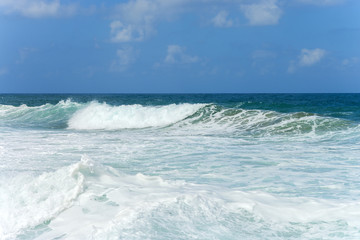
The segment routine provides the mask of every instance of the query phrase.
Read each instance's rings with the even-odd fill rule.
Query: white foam
[[[90,168],[91,164],[83,159],[79,163],[66,167],[62,168],[55,172],[45,173],[35,178],[28,176],[21,175],[12,179],[8,179],[7,184],[0,186],[0,239],[13,239],[23,230],[29,228],[34,227],[52,219],[65,209],[71,206],[73,202],[84,189],[84,176],[81,170]]]
[[[149,106],[133,105],[111,106],[105,103],[92,102],[82,109],[77,111],[68,122],[69,129],[87,130],[102,129],[110,130],[121,129],[136,128],[157,127],[166,126],[177,122],[193,114],[198,110],[205,105],[201,104],[180,104],[178,105],[174,104],[163,106]]]
[[[62,168],[54,172],[45,173],[35,178],[18,178],[9,182],[9,186],[0,186],[0,239],[14,239],[23,233],[39,240],[60,238],[71,239],[131,239],[156,238],[157,226],[161,225],[161,233],[162,238],[181,239],[233,238],[240,234],[258,239],[277,232],[288,233],[290,228],[295,229],[303,238],[312,232],[322,237],[338,228],[345,232],[357,231],[359,236],[360,214],[360,204],[356,201],[327,200],[308,197],[281,197],[260,191],[244,191],[202,184],[194,184],[183,181],[170,181],[158,176],[147,176],[143,174],[127,175],[120,172],[115,169],[98,164],[84,155],[80,162]],[[34,228],[41,224],[46,231],[34,233]],[[255,232],[262,233],[258,238],[254,237]],[[339,226],[339,221],[345,224]],[[323,228],[320,232],[319,227]]]
[[[331,227],[337,227],[337,221],[344,221],[347,225],[356,229],[359,224],[360,204],[354,201],[340,202],[306,197],[288,198],[280,197],[260,191],[245,191],[216,187],[204,184],[193,184],[182,181],[170,181],[157,176],[147,176],[140,173],[133,175],[125,175],[112,168],[100,165],[84,157],[80,162],[63,168],[55,172],[44,174],[27,183],[16,185],[12,192],[4,195],[11,199],[1,199],[0,234],[0,239],[11,239],[17,237],[24,229],[28,230],[47,221],[47,231],[36,235],[38,240],[47,239],[55,239],[62,236],[68,239],[105,239],[120,238],[129,239],[156,238],[156,224],[162,224],[161,236],[172,238],[179,237],[175,234],[181,234],[181,238],[191,238],[208,239],[214,237],[234,236],[246,230],[251,221],[253,229],[261,229],[261,234],[274,234],[274,231],[287,232],[289,227],[306,226],[306,231],[312,231],[319,234],[319,224],[326,223],[330,225],[323,231],[332,231]],[[296,231],[302,231],[300,227]]]

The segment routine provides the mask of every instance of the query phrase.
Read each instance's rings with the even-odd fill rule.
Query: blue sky
[[[360,1],[356,0],[137,0],[122,1],[67,0],[0,0],[0,93],[222,93],[235,92],[239,93],[296,92],[360,92]]]

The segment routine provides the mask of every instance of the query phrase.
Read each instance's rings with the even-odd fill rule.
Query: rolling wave
[[[296,134],[313,133],[318,134],[349,129],[358,125],[351,121],[338,118],[320,116],[315,114],[306,112],[284,113],[268,110],[229,108],[214,104],[191,104],[187,103],[156,106],[128,105],[113,106],[106,103],[100,103],[96,101],[85,103],[78,103],[70,100],[65,100],[54,105],[48,104],[34,107],[30,107],[25,105],[18,106],[4,105],[0,105],[0,115],[1,125],[13,127],[31,127],[69,129],[74,130],[111,130],[134,129],[168,127],[171,129],[196,130],[205,132],[221,132],[221,131],[263,136],[269,135],[286,134]]]
[[[197,125],[198,129],[201,130],[207,129],[211,131],[229,131],[246,134],[264,136],[268,135],[289,134],[297,134],[314,133],[319,134],[336,131],[346,130],[357,125],[350,121],[342,119],[329,117],[325,117],[310,113],[303,112],[287,113],[282,113],[266,110],[248,110],[242,109],[226,108],[216,105],[209,105],[196,112],[196,113],[179,124],[179,126],[193,125]]]
[[[18,127],[29,127],[52,128],[67,128],[67,119],[83,105],[69,100],[63,100],[58,103],[54,105],[49,103],[39,106],[28,106],[24,104],[19,106],[5,105],[0,105],[0,115],[1,125]]]

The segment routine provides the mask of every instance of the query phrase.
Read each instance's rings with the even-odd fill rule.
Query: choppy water
[[[360,239],[360,94],[224,94],[220,95],[0,95],[0,239]]]

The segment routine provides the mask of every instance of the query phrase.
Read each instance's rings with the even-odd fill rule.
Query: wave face
[[[263,110],[230,109],[216,105],[209,105],[202,108],[189,118],[179,124],[179,126],[192,125],[198,125],[200,131],[206,131],[207,128],[211,131],[229,131],[248,135],[261,136],[266,136],[288,134],[306,134],[310,133],[317,134],[325,134],[323,133],[345,130],[358,126],[350,121],[341,119],[328,117],[324,117],[311,113],[302,112],[288,113],[281,113],[273,111]]]
[[[57,104],[53,105],[48,103],[43,105],[37,106],[30,106],[23,104],[19,106],[5,105],[0,105],[0,116],[1,124],[6,126],[25,127],[55,128],[63,128],[67,127],[67,123],[69,116],[81,107],[81,104],[74,102],[70,100],[60,100]]]

